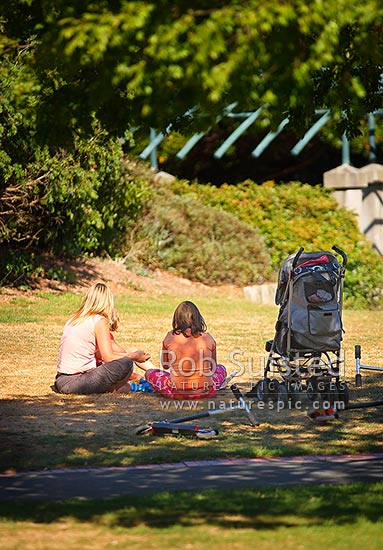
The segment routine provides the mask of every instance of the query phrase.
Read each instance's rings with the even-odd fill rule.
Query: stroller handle
[[[297,253],[294,258],[292,263],[292,267],[293,269],[295,268],[300,257],[304,250],[304,247],[300,247]]]
[[[342,267],[345,267],[347,264],[347,256],[345,252],[336,246],[333,246],[332,249],[342,257],[343,261]]]

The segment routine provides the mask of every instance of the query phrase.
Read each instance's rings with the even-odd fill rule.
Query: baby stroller
[[[347,384],[340,380],[341,366],[345,364],[341,354],[341,344],[343,332],[342,321],[342,304],[343,282],[347,260],[346,254],[335,246],[331,249],[343,259],[340,265],[334,253],[325,251],[315,252],[305,252],[302,246],[296,254],[289,255],[283,262],[279,272],[275,301],[280,307],[279,314],[276,324],[274,339],[266,342],[266,350],[269,354],[264,369],[264,376],[247,395],[255,395],[260,401],[275,400],[284,405],[293,404],[304,391],[310,401],[320,400],[332,403],[338,400],[346,403],[350,400]],[[282,381],[271,377],[276,374],[280,375]]]

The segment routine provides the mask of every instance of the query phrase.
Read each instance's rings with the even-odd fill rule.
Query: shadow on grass
[[[311,526],[319,526],[331,522],[331,525],[353,525],[359,520],[366,520],[372,523],[381,521],[383,513],[383,483],[368,485],[368,492],[362,484],[338,486],[324,486],[288,488],[225,490],[211,490],[195,493],[190,492],[160,493],[150,496],[128,497],[100,500],[85,500],[57,501],[26,503],[0,503],[0,514],[4,519],[48,524],[63,519],[74,519],[81,522],[88,522],[109,527],[122,527],[127,528],[139,525],[145,525],[155,528],[166,528],[173,525],[188,526],[214,525],[223,529],[239,529],[243,528],[264,529],[274,529],[281,526],[290,527],[302,525]]]
[[[161,410],[159,396],[145,394],[114,397],[108,396],[59,396],[53,394],[42,397],[31,397],[21,396],[17,399],[0,401],[1,420],[0,455],[0,471],[15,470],[30,470],[63,467],[100,466],[122,466],[235,457],[252,458],[315,454],[341,454],[371,452],[382,452],[383,407],[342,412],[339,420],[325,424],[316,424],[310,421],[303,410],[258,410],[256,402],[253,409],[261,421],[259,429],[251,427],[244,411],[236,411],[202,420],[201,427],[209,426],[220,431],[217,439],[207,441],[172,437],[160,437],[147,434],[139,436],[135,435],[135,428],[144,422],[180,416],[180,411]],[[352,390],[351,401],[364,401],[378,398],[376,384],[372,378],[367,380],[363,388]],[[181,415],[196,412],[184,410]]]

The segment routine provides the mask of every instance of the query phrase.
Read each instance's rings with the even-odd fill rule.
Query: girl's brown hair
[[[172,322],[173,330],[173,334],[178,334],[182,333],[185,337],[191,336],[186,332],[189,328],[192,335],[197,336],[207,331],[207,326],[197,306],[193,302],[185,301],[178,305],[174,313]]]

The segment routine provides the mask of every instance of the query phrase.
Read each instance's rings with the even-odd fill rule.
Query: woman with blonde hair
[[[60,342],[57,373],[53,387],[54,391],[65,394],[97,394],[115,391],[128,390],[129,386],[126,384],[133,372],[133,362],[143,363],[149,359],[149,354],[142,350],[124,350],[111,336],[111,331],[116,330],[119,324],[119,318],[115,308],[113,295],[109,287],[103,282],[97,282],[89,288],[79,308],[66,322]]]

